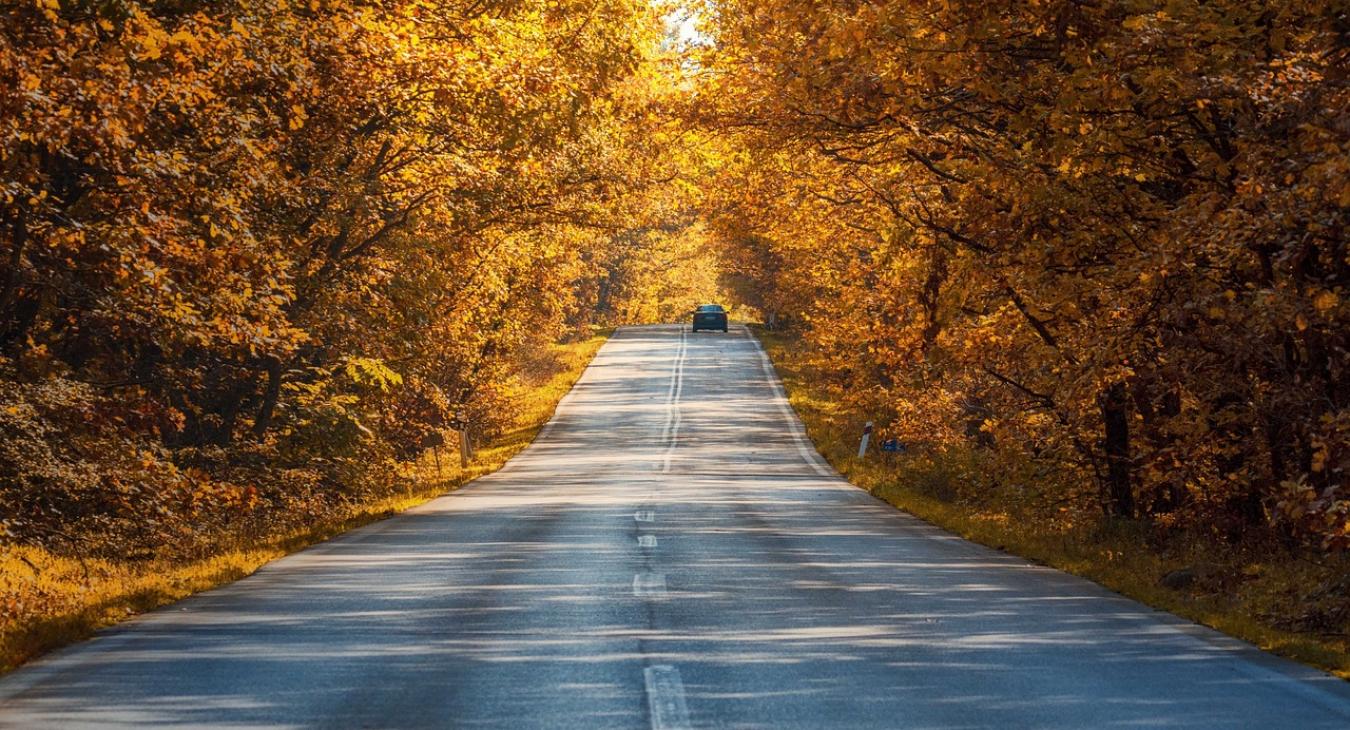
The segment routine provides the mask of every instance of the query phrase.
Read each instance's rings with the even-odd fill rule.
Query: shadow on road
[[[962,727],[993,726],[1345,727],[1350,710],[1344,686],[1076,579],[957,539],[807,470],[776,406],[752,343],[736,333],[687,339],[678,411],[669,404],[678,341],[670,329],[622,330],[586,375],[550,433],[504,471],[466,490],[270,565],[249,578],[132,622],[17,679],[31,683],[0,715],[0,725],[100,725],[356,726],[638,727],[648,724],[642,669],[655,663],[679,667],[695,727]],[[635,576],[661,575],[665,589],[637,593]]]

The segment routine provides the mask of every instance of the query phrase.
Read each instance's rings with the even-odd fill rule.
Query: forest
[[[688,216],[650,192],[669,175],[659,147],[634,143],[657,135],[659,17],[643,2],[312,2],[45,2],[6,10],[2,76],[5,275],[0,300],[0,503],[6,540],[70,551],[109,554],[190,547],[199,533],[261,516],[298,516],[325,500],[387,488],[434,433],[466,427],[489,437],[511,409],[501,392],[540,345],[589,333],[590,325],[670,316],[659,309],[661,256],[676,259]]]
[[[954,471],[960,500],[1012,499],[1038,529],[1127,522],[1160,544],[1179,539],[1333,561],[1350,549],[1350,250],[1350,14],[1330,0],[909,1],[381,0],[5,0],[0,30],[0,536],[6,575],[0,604],[10,616],[43,614],[48,596],[25,587],[45,555],[127,561],[204,559],[228,536],[274,534],[322,521],[341,506],[399,491],[430,448],[464,429],[487,442],[510,427],[530,371],[548,348],[620,324],[674,321],[693,303],[717,298],[789,335],[839,406],[870,415],[913,463]],[[1331,626],[1350,621],[1350,583],[1320,586],[1338,597]]]
[[[1350,26],[1342,4],[1315,2],[754,2],[712,2],[715,37],[697,112],[704,124],[732,134],[704,210],[730,248],[729,270],[741,296],[801,328],[817,361],[852,402],[883,419],[890,435],[933,451],[972,445],[991,455],[989,479],[1027,482],[1027,496],[1065,508],[1063,520],[1089,513],[1204,531],[1224,540],[1256,532],[1334,552],[1350,546],[1350,392],[1346,225],[1350,198],[1350,96],[1347,92]]]

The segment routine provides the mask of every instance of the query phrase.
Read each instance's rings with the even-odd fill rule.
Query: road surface
[[[892,509],[837,479],[810,449],[756,343],[743,331],[691,334],[673,326],[622,329],[606,344],[539,439],[500,472],[423,506],[270,564],[255,575],[128,622],[0,679],[0,727],[225,726],[229,727],[919,728],[1132,726],[1350,728],[1348,684],[1118,596],[1088,582],[966,542]]]

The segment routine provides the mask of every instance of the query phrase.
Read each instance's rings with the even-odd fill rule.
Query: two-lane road
[[[1350,728],[1350,691],[1346,684],[1115,595],[1087,582],[961,540],[891,509],[834,477],[806,443],[759,348],[743,329],[699,335],[664,326],[622,329],[606,344],[539,439],[500,472],[416,509],[272,563],[251,577],[144,616],[0,679],[0,727],[212,726],[240,727],[809,727],[1097,727],[1110,726]]]

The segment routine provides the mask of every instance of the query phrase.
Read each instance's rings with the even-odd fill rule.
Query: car
[[[698,307],[692,313],[692,331],[697,332],[701,330],[720,330],[728,333],[728,316],[725,308],[717,304],[706,304]]]

